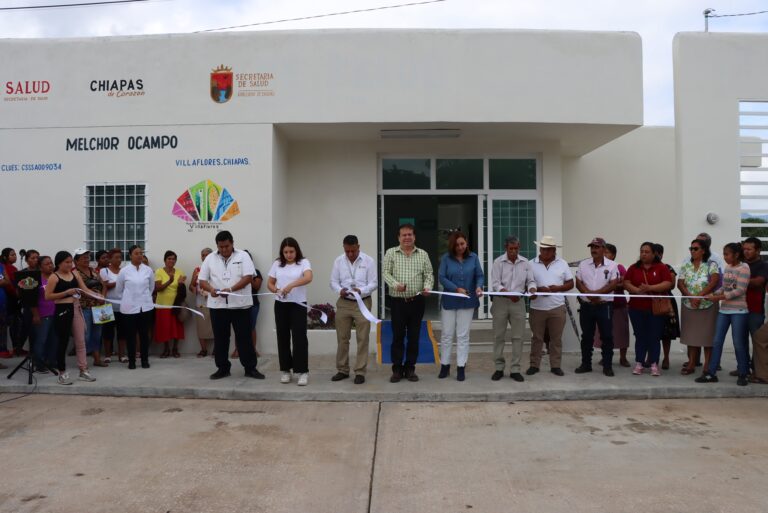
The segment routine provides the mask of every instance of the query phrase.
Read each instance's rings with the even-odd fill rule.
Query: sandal
[[[108,367],[109,365],[105,360],[104,362],[100,361],[98,362],[94,361],[93,366],[96,367]]]
[[[754,375],[750,375],[748,379],[750,383],[761,384],[768,384],[768,381],[765,380],[761,378],[757,377],[753,374]]]
[[[694,373],[696,368],[684,367],[681,370],[681,374],[684,375],[689,375]]]
[[[207,350],[203,349],[197,353],[197,357],[200,358],[206,357],[208,353]]]
[[[167,358],[171,355],[170,349],[167,347],[166,347],[163,352],[163,353],[158,357],[162,359]]]
[[[180,356],[180,354],[177,348],[174,348],[172,351],[172,356],[175,358],[179,358]]]
[[[129,361],[127,356],[120,356],[118,359],[120,363],[128,363],[128,361]]]
[[[105,357],[107,358],[104,358],[103,362],[107,364],[111,363],[111,358],[109,357]]]

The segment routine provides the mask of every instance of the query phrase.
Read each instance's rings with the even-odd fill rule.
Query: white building
[[[533,240],[546,233],[563,241],[562,255],[570,262],[588,256],[586,243],[599,235],[619,246],[619,261],[632,263],[642,240],[660,242],[667,247],[666,261],[679,263],[690,240],[701,231],[711,232],[717,245],[740,238],[741,216],[768,220],[768,167],[761,167],[768,152],[768,104],[754,103],[768,98],[768,39],[765,35],[680,33],[674,41],[676,127],[643,127],[641,40],[637,34],[614,32],[470,30],[331,30],[208,34],[60,40],[0,40],[0,173],[4,195],[0,244],[49,252],[85,245],[94,250],[142,243],[155,269],[167,248],[179,253],[179,267],[188,275],[219,228],[232,231],[237,247],[250,249],[260,270],[266,273],[283,237],[295,236],[313,265],[315,277],[309,293],[311,303],[334,302],[328,283],[333,260],[340,252],[343,235],[357,234],[366,253],[379,256],[396,241],[396,225],[409,220],[417,225],[417,245],[429,251],[436,266],[447,230],[462,228],[488,268],[509,233],[521,236],[525,255],[534,256]],[[258,325],[266,351],[274,350],[270,304]],[[716,225],[707,224],[708,212],[720,216]],[[380,295],[374,306],[385,316]]]

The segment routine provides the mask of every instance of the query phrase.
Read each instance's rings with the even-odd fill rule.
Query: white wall
[[[675,183],[675,136],[673,127],[642,127],[580,158],[563,159],[563,195],[562,208],[565,213],[563,222],[564,240],[563,254],[567,260],[574,261],[589,257],[587,245],[594,236],[601,236],[618,247],[618,261],[626,265],[637,260],[641,243],[647,240],[663,244],[665,248],[665,260],[676,266],[684,256],[683,249],[688,247],[689,239],[681,234],[677,207],[678,193]]]
[[[713,246],[718,250],[726,243],[740,239],[739,129],[738,100],[768,100],[768,34],[679,33],[674,40],[674,63],[677,164],[679,181],[679,212],[683,233],[693,235],[705,230],[713,236]],[[719,224],[712,226],[707,224],[705,219],[707,212],[716,212],[720,217]]]
[[[513,30],[361,30],[272,31],[52,40],[0,40],[0,68],[3,72],[0,94],[6,100],[5,81],[48,80],[51,88],[45,101],[0,101],[0,127],[74,126],[209,123],[348,122],[419,122],[442,121],[585,123],[639,125],[642,121],[641,43],[638,34],[623,32],[533,31]],[[267,89],[275,96],[238,97],[238,87],[228,103],[218,104],[210,99],[210,72],[221,64],[233,68],[233,73],[272,73]],[[142,79],[144,97],[114,98],[89,90],[93,79]]]
[[[199,263],[200,250],[207,246],[215,248],[216,227],[190,229],[187,223],[172,215],[172,208],[178,196],[188,187],[204,179],[209,179],[228,189],[238,203],[241,213],[218,227],[229,230],[234,234],[236,247],[250,249],[259,267],[264,271],[265,264],[271,260],[272,221],[271,217],[272,125],[231,126],[203,126],[6,130],[0,133],[0,152],[3,162],[59,162],[63,168],[58,172],[3,173],[4,206],[7,210],[0,228],[0,241],[17,249],[31,247],[52,256],[59,250],[71,250],[85,245],[84,185],[123,182],[147,183],[147,255],[153,268],[161,267],[164,250],[172,249],[179,255],[178,268],[188,276]],[[67,138],[106,136],[120,138],[119,150],[82,152],[64,151]],[[127,138],[138,134],[174,134],[179,140],[177,149],[127,150]],[[248,157],[248,166],[177,166],[176,159]],[[189,324],[185,349],[189,351],[196,347],[194,327]]]

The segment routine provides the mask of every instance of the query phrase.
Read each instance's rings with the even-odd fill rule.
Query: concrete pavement
[[[768,397],[768,386],[751,384],[745,388],[736,386],[735,379],[726,374],[736,366],[733,353],[724,353],[721,382],[717,384],[696,384],[693,376],[681,376],[679,372],[684,356],[673,349],[671,368],[660,377],[633,376],[630,369],[613,365],[617,376],[610,378],[603,376],[595,355],[595,372],[577,376],[572,371],[580,364],[578,355],[566,353],[562,367],[567,374],[562,377],[551,375],[546,357],[541,372],[522,383],[515,382],[507,377],[497,382],[490,381],[490,376],[494,370],[491,353],[472,353],[467,369],[467,381],[459,383],[455,379],[455,366],[449,379],[437,380],[437,367],[433,365],[419,365],[417,371],[421,379],[417,384],[404,381],[397,384],[389,384],[390,370],[388,366],[378,366],[371,357],[366,384],[354,385],[351,379],[332,384],[330,377],[336,372],[334,358],[329,356],[310,356],[310,384],[306,387],[297,387],[295,379],[291,385],[279,384],[279,371],[276,355],[260,358],[259,369],[268,376],[264,381],[245,378],[239,362],[233,361],[231,377],[214,382],[207,377],[216,370],[212,359],[187,356],[177,359],[151,358],[151,369],[128,370],[126,365],[113,362],[109,368],[93,368],[92,373],[98,380],[93,383],[77,381],[71,386],[59,386],[52,375],[36,374],[37,388],[26,385],[26,376],[19,372],[11,380],[0,378],[0,393],[23,393],[33,391],[42,393],[130,397],[158,397],[298,401],[506,401],[533,400],[587,400],[610,399]],[[77,378],[76,366],[73,358],[68,364],[72,378]],[[523,354],[523,371],[527,368],[528,356]],[[20,360],[2,360],[9,366]]]
[[[327,512],[340,513],[544,511],[548,513],[764,512],[768,413],[763,399],[701,400],[445,403],[256,402],[35,395],[0,404],[0,458],[4,469],[0,500],[0,512],[112,513]],[[0,402],[15,397],[4,393]]]

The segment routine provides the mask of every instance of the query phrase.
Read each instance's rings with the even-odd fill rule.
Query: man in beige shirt
[[[504,351],[506,329],[508,324],[511,331],[511,345],[512,349],[510,373],[510,377],[516,381],[520,382],[524,381],[520,365],[522,354],[522,337],[525,326],[525,303],[521,297],[515,296],[493,296],[491,310],[494,335],[494,361],[496,369],[491,378],[494,382],[500,380],[504,375],[505,364]],[[520,244],[519,239],[514,236],[508,236],[505,241],[505,253],[494,260],[491,275],[491,291],[498,292],[536,293],[536,287],[533,272],[527,259],[519,254]]]

